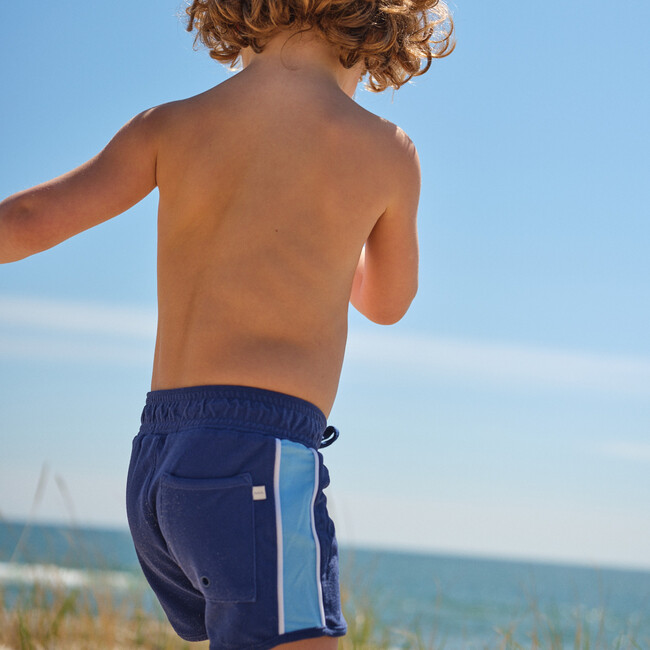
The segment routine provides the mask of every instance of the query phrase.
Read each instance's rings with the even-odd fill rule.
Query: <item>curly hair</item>
[[[266,44],[278,29],[286,28],[313,29],[322,34],[330,44],[338,49],[340,63],[348,70],[362,60],[368,77],[366,89],[379,93],[390,87],[398,89],[412,78],[428,71],[434,58],[443,58],[454,50],[455,42],[453,38],[454,26],[451,13],[443,0],[193,0],[186,10],[189,19],[186,31],[196,30],[194,45],[200,40],[209,50],[210,57],[233,68],[243,48],[250,47],[256,53],[262,52]]]

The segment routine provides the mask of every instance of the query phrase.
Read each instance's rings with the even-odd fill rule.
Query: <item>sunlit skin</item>
[[[7,262],[37,253],[126,210],[158,186],[160,194],[158,218],[158,282],[159,320],[151,389],[211,384],[249,385],[287,393],[313,402],[328,416],[336,394],[346,341],[348,301],[374,322],[390,324],[403,317],[416,292],[418,260],[416,214],[420,185],[419,164],[413,144],[399,128],[361,108],[353,99],[362,68],[344,69],[328,44],[314,34],[295,37],[283,48],[291,33],[279,32],[260,55],[244,50],[242,71],[200,95],[147,110],[126,124],[99,155],[71,172],[0,202],[0,261]]]

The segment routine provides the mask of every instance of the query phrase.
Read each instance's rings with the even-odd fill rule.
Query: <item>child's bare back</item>
[[[377,236],[373,252],[381,295],[358,293],[367,300],[366,310],[373,319],[389,323],[401,317],[415,293],[417,269],[415,218],[419,181],[416,154],[408,138],[394,126],[361,108],[334,84],[325,85],[295,71],[279,69],[273,77],[260,75],[252,66],[204,94],[158,108],[159,145],[156,177],[160,193],[158,268],[159,323],[152,389],[194,385],[227,384],[258,386],[302,397],[329,413],[335,396],[346,342],[348,303],[361,250],[374,228]]]
[[[417,255],[416,216],[420,185],[419,161],[412,142],[399,128],[362,108],[352,99],[360,69],[343,70],[330,46],[321,38],[283,30],[269,42],[262,54],[242,53],[247,67],[221,84],[197,96],[146,110],[126,124],[100,154],[71,172],[6,199],[0,205],[2,236],[0,261],[13,261],[50,247],[131,207],[158,186],[160,192],[158,231],[158,286],[159,320],[152,383],[152,390],[211,384],[256,386],[302,397],[329,415],[336,392],[346,342],[348,301],[376,323],[394,323],[404,315],[417,289]]]
[[[448,10],[437,0],[423,0],[422,4],[343,3],[266,1],[254,4],[194,0],[187,13],[216,59],[232,62],[241,56],[242,71],[201,95],[149,109],[130,120],[98,155],[71,172],[0,201],[0,263],[23,259],[122,213],[158,187],[158,328],[152,381],[133,446],[126,487],[128,521],[143,572],[177,633],[189,641],[209,639],[211,648],[333,650],[347,628],[340,604],[337,544],[324,493],[330,479],[319,450],[337,438],[327,421],[337,389],[345,347],[349,302],[375,323],[392,324],[405,314],[417,290],[418,253],[416,217],[420,186],[419,161],[412,142],[399,128],[359,107],[352,98],[358,82],[367,73],[374,90],[400,86],[411,76],[424,73],[419,63],[449,53],[451,28],[435,41],[435,28],[445,24]]]

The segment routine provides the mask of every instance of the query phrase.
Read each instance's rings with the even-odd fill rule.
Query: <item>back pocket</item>
[[[166,474],[161,478],[159,513],[159,524],[170,551],[176,561],[186,574],[195,588],[202,592],[206,600],[218,602],[254,602],[256,595],[255,572],[255,538],[252,481],[250,474],[241,474],[233,477],[204,479],[186,478]]]

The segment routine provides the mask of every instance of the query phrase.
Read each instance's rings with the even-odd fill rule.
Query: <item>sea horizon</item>
[[[391,637],[390,647],[401,647],[398,640],[415,629],[426,638],[444,636],[446,650],[492,647],[500,632],[516,625],[518,642],[524,643],[541,622],[553,626],[571,649],[577,624],[591,628],[593,635],[604,635],[602,648],[650,647],[650,571],[616,567],[591,566],[456,554],[340,545],[341,586],[345,615],[354,634],[354,627],[370,610],[377,641]],[[0,522],[0,591],[5,612],[21,604],[21,593],[29,593],[34,585],[71,591],[109,589],[118,600],[136,592],[143,596],[147,613],[160,619],[163,615],[142,576],[127,528],[14,520]],[[649,645],[623,645],[632,641]]]
[[[566,567],[629,572],[650,573],[650,556],[647,565],[612,561],[582,560],[570,557],[565,558],[507,553],[474,552],[422,546],[372,544],[365,542],[356,543],[344,539],[339,541],[339,549],[345,552],[359,551],[363,552],[435,557],[442,559],[470,560],[556,567]],[[0,525],[21,527],[23,530],[31,528],[61,529],[71,531],[83,531],[124,535],[130,539],[129,525],[107,524],[92,522],[76,522],[42,518],[31,520],[18,517],[4,518],[0,516]],[[0,547],[0,561],[2,561],[2,547]]]

